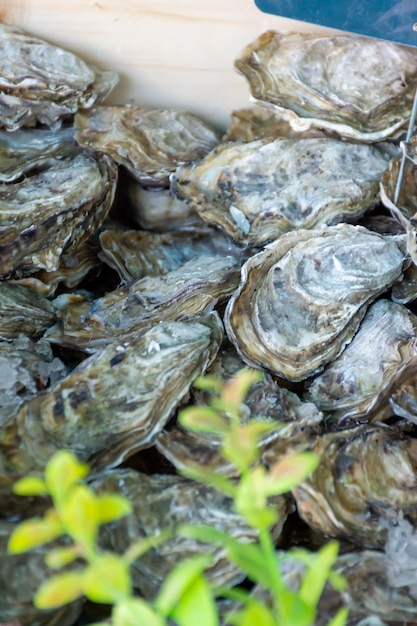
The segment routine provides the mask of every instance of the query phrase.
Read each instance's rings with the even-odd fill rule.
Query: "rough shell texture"
[[[69,375],[50,389],[25,403],[15,418],[9,420],[0,431],[0,492],[4,514],[7,514],[9,498],[12,513],[17,505],[10,492],[10,486],[19,474],[25,474],[33,469],[42,469],[46,462],[57,448],[67,448],[97,468],[110,467],[116,465],[139,449],[149,447],[187,393],[194,379],[203,373],[216,354],[223,338],[222,326],[217,312],[180,322],[162,322],[139,338],[132,336],[127,344],[116,342],[83,362]],[[21,507],[28,506],[22,501]]]
[[[324,128],[339,132],[342,136],[373,142],[389,137],[399,137],[408,124],[417,83],[417,51],[410,47],[405,47],[371,38],[341,35],[332,37],[314,34],[292,33],[283,33],[268,31],[246,47],[236,64],[237,69],[247,77],[254,99],[277,107],[279,112],[295,129],[304,130],[313,127]]]
[[[26,33],[17,27],[0,24],[0,124],[8,130],[15,130],[26,125],[32,125],[39,122],[50,127],[59,127],[63,118],[74,114],[80,108],[88,108],[105,97],[117,83],[118,77],[114,72],[100,70],[87,64],[75,55]]]
[[[11,182],[38,168],[44,168],[55,158],[62,158],[68,156],[73,156],[81,151],[74,139],[74,130],[70,128],[55,130],[48,130],[31,128],[18,130],[12,133],[0,129],[0,182]]]
[[[392,240],[357,226],[342,224],[314,231],[299,230],[283,236],[247,261],[242,268],[241,284],[228,303],[225,318],[226,332],[245,362],[256,367],[263,367],[285,378],[298,381],[310,376],[336,357],[351,340],[370,303],[390,286],[402,273],[403,254]]]
[[[239,283],[240,264],[231,257],[215,257],[201,256],[162,276],[149,276],[113,291],[92,302],[74,294],[59,296],[54,302],[57,309],[58,323],[47,332],[45,336],[51,342],[91,352],[115,340],[126,341],[132,334],[136,337],[162,321],[179,319],[185,315],[195,315],[211,309],[218,299],[222,300],[233,292]]]
[[[356,335],[340,356],[325,368],[324,372],[313,380],[308,389],[307,397],[323,411],[330,411],[339,424],[349,418],[354,421],[366,419],[375,407],[385,402],[389,416],[392,412],[388,405],[387,390],[406,367],[410,360],[417,357],[417,317],[403,306],[387,300],[380,300],[371,306],[363,320]]]
[[[117,170],[113,162],[105,155],[97,156],[79,154],[74,158],[69,158],[55,161],[53,166],[20,182],[12,183],[0,187],[0,260],[1,264],[0,277],[4,279],[9,277],[18,278],[41,269],[48,271],[54,271],[58,268],[61,256],[87,239],[103,223],[113,201],[117,179]]]
[[[274,461],[287,453],[296,453],[312,447],[322,428],[322,414],[313,403],[302,402],[296,394],[280,387],[269,374],[265,374],[262,380],[251,387],[240,409],[241,417],[243,422],[266,420],[279,422],[277,428],[263,436],[260,441],[260,446],[263,451],[268,450]],[[227,475],[234,475],[238,469],[222,457],[220,450],[221,439],[217,436],[185,430],[177,425],[171,429],[161,432],[156,441],[157,448],[175,467],[180,468],[196,462]],[[245,366],[232,346],[226,344],[222,348],[207,373],[225,382],[230,379]],[[206,406],[209,402],[211,393],[193,388],[189,404]]]
[[[329,138],[310,138],[298,140],[292,139],[259,140],[247,143],[230,143],[221,145],[201,161],[180,167],[171,180],[171,189],[176,196],[190,204],[204,220],[218,225],[239,242],[255,245],[274,239],[286,232],[299,228],[311,228],[343,221],[357,217],[379,200],[379,183],[382,173],[388,168],[388,158],[377,147],[345,142]]]
[[[201,158],[219,143],[219,137],[215,132],[197,117],[184,111],[148,109],[131,106],[119,106],[107,107],[101,106],[86,112],[79,113],[75,116],[76,139],[83,147],[109,154],[117,162],[124,165],[139,182],[146,186],[168,186],[170,172],[174,171],[179,164]]]
[[[390,395],[389,401],[393,411],[396,415],[400,416],[417,425],[417,358],[411,359],[408,365],[401,373],[388,391]]]
[[[217,490],[179,476],[165,475],[150,476],[133,472],[120,470],[106,473],[92,484],[97,491],[119,491],[129,498],[135,508],[133,514],[121,521],[107,525],[103,533],[103,544],[119,552],[124,551],[132,542],[157,535],[161,530],[167,528],[173,530],[180,524],[206,524],[229,534],[239,541],[257,542],[257,535],[233,509],[233,501]],[[155,595],[167,574],[182,559],[203,552],[213,556],[213,564],[207,571],[208,580],[215,585],[233,585],[242,581],[245,575],[233,564],[227,560],[224,548],[211,545],[207,545],[185,537],[178,536],[149,551],[133,564],[132,572],[135,586],[148,598]],[[289,510],[287,498],[280,496],[272,500],[279,514],[279,521],[273,531],[275,538],[279,536]]]
[[[417,203],[417,161],[413,161],[413,158],[405,158],[403,174],[399,195],[396,203],[401,213],[406,219],[410,220],[415,227],[416,223]],[[398,177],[401,165],[402,154],[391,159],[389,167],[382,177],[381,184],[387,197],[392,200],[394,199]],[[417,139],[415,136],[408,145],[407,143],[407,148],[403,147],[407,154],[412,156],[417,149]]]
[[[386,530],[382,522],[394,517],[409,516],[415,528],[417,501],[417,440],[408,437],[399,430],[380,424],[368,424],[353,429],[325,435],[318,439],[314,450],[322,459],[317,469],[307,481],[293,491],[299,513],[306,522],[326,535],[344,537],[355,543],[370,547],[382,547],[386,539]]]
[[[51,302],[31,289],[23,286],[12,284],[8,282],[0,282],[0,340],[17,338],[21,334],[36,340],[43,335],[45,331],[55,323],[56,319],[56,315],[54,307]]]

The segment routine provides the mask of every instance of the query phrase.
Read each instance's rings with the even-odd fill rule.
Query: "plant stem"
[[[270,588],[272,595],[275,615],[277,616],[279,624],[283,623],[283,619],[280,600],[284,589],[284,584],[281,577],[275,553],[275,548],[270,533],[267,528],[259,529],[259,538],[262,552],[265,558],[265,564],[271,578],[271,583]]]

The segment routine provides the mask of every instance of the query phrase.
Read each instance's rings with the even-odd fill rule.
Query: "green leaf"
[[[132,592],[131,577],[130,575],[129,564],[124,561],[123,557],[113,553],[104,553],[94,558],[94,560],[86,569],[83,576],[83,587],[84,593],[88,599],[96,603],[109,604],[115,604],[128,598]]]
[[[60,574],[44,582],[37,591],[34,597],[34,604],[37,609],[46,609],[59,607],[69,603],[75,600],[83,595],[82,582],[82,572],[78,571],[73,571]]]
[[[181,596],[178,603],[172,612],[170,617],[181,626],[211,626],[218,626],[219,623],[216,604],[209,585],[207,581],[201,573],[191,583]]]
[[[349,613],[349,609],[346,607],[342,607],[337,613],[334,617],[329,623],[328,626],[345,626]]]
[[[86,485],[80,485],[73,488],[68,494],[65,500],[61,502],[59,510],[62,522],[66,531],[76,543],[81,543],[88,552],[94,549],[98,529],[97,512],[97,499],[94,493]]]
[[[227,422],[214,410],[208,407],[198,406],[191,406],[182,410],[179,414],[179,421],[181,425],[190,430],[197,432],[216,434],[222,434],[227,432],[228,426]]]
[[[260,456],[256,437],[252,437],[250,432],[243,424],[232,429],[223,436],[222,441],[222,456],[233,464],[242,472],[249,468]]]
[[[183,595],[193,582],[197,578],[201,575],[202,571],[212,564],[212,557],[208,555],[199,555],[185,559],[177,564],[164,580],[158,595],[155,601],[155,607],[158,612],[166,616],[170,615],[180,600]]]
[[[156,536],[152,536],[146,537],[130,545],[123,555],[126,562],[131,564],[138,559],[144,554],[151,549],[156,547],[171,538],[173,534],[171,530],[163,530]]]
[[[120,519],[130,514],[133,509],[132,505],[126,497],[113,493],[105,494],[96,497],[96,519],[98,524],[103,524]]]
[[[208,375],[198,377],[194,380],[193,385],[196,389],[200,389],[205,391],[220,392],[223,385],[222,381],[219,377]]]
[[[287,589],[282,589],[279,595],[277,604],[280,618],[280,623],[291,625],[304,626],[312,626],[315,621],[315,608],[304,602],[297,592],[294,592]]]
[[[299,591],[299,595],[305,603],[315,607],[319,600],[331,569],[337,558],[338,550],[338,543],[332,540],[322,547],[318,552],[314,554],[314,559],[304,576]]]
[[[277,495],[285,493],[295,488],[307,479],[308,475],[316,469],[321,459],[312,453],[305,452],[292,456],[286,457],[273,465],[268,473],[267,495]]]
[[[180,469],[179,473],[195,481],[212,487],[232,498],[235,496],[237,487],[232,481],[218,473],[203,468],[203,467],[196,465],[188,465],[188,466]]]
[[[64,450],[59,450],[52,456],[47,465],[45,471],[45,481],[50,494],[51,494],[56,505],[58,505],[66,496],[69,489],[79,482],[83,478],[88,475],[89,469],[87,465],[78,461],[78,460],[71,452]]]
[[[45,564],[52,569],[59,569],[72,562],[80,556],[79,550],[76,546],[67,547],[57,548],[51,550],[46,554],[45,559]]]
[[[333,588],[337,591],[341,592],[347,588],[347,582],[345,578],[339,573],[333,570],[331,570],[328,575],[328,581]]]
[[[112,626],[165,626],[166,622],[158,613],[154,611],[150,605],[145,601],[139,598],[135,598],[124,601],[113,608],[112,617]]]
[[[250,388],[252,386],[261,380],[264,376],[263,371],[246,368],[239,371],[234,377],[227,381],[222,390],[221,397],[224,402],[233,406],[238,407],[243,403]]]
[[[233,539],[227,543],[227,556],[232,561],[254,582],[260,584],[268,589],[271,587],[271,579],[268,570],[265,566],[265,558],[259,546],[255,544],[245,543],[240,542]]]
[[[13,492],[18,495],[25,496],[32,496],[47,495],[49,492],[46,484],[42,478],[34,476],[28,476],[19,480],[14,484],[13,488]]]
[[[8,551],[13,554],[22,553],[54,540],[62,534],[62,527],[58,519],[34,518],[21,523],[15,528],[10,537],[8,543]]]
[[[266,490],[268,478],[265,469],[261,466],[252,469],[249,473],[242,477],[237,488],[235,499],[235,506],[237,512],[246,518],[251,517],[265,510],[267,506]]]
[[[250,599],[244,609],[230,613],[227,617],[226,623],[235,626],[277,626],[277,623],[273,614],[269,608],[264,604],[254,599]]]

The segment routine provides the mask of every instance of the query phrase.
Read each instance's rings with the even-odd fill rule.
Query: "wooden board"
[[[265,14],[259,11],[252,0],[0,0],[0,20],[6,23],[17,25],[36,35],[79,54],[83,59],[104,68],[114,69],[120,73],[120,84],[108,99],[109,103],[133,102],[140,105],[185,108],[204,117],[219,126],[225,126],[228,122],[230,110],[249,105],[249,93],[244,79],[234,71],[233,62],[244,46],[266,29],[327,31],[306,24]]]

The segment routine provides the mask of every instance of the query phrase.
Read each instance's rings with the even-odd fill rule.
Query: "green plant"
[[[18,526],[9,539],[9,551],[13,553],[23,552],[66,535],[74,542],[68,546],[52,547],[46,558],[47,564],[51,569],[68,568],[43,583],[35,595],[34,604],[39,608],[57,607],[83,596],[93,601],[112,605],[112,625],[117,626],[164,626],[168,619],[181,626],[218,626],[219,620],[215,597],[235,599],[237,608],[229,615],[227,623],[236,626],[308,626],[315,623],[318,602],[326,582],[341,590],[344,581],[332,570],[337,554],[337,542],[330,542],[315,554],[298,548],[280,556],[276,551],[269,529],[277,521],[277,514],[267,501],[270,496],[283,494],[299,484],[317,465],[318,459],[310,453],[302,453],[278,461],[268,472],[259,462],[259,438],[278,425],[269,421],[255,421],[241,424],[240,410],[250,386],[259,380],[260,373],[245,369],[225,384],[211,377],[199,378],[195,384],[212,392],[209,405],[184,409],[179,416],[181,423],[192,430],[219,435],[223,456],[239,470],[239,480],[232,480],[196,465],[182,472],[190,478],[212,486],[234,499],[235,508],[258,533],[259,544],[243,543],[212,527],[189,525],[179,527],[176,533],[223,546],[230,560],[242,570],[252,582],[260,585],[269,592],[270,602],[262,602],[245,589],[212,589],[203,572],[212,563],[208,555],[193,556],[179,563],[167,577],[154,601],[149,602],[134,596],[130,570],[131,564],[148,550],[169,537],[168,533],[145,539],[133,545],[122,555],[100,550],[98,546],[99,525],[116,520],[130,513],[132,509],[127,499],[116,494],[97,495],[85,482],[89,468],[67,451],[58,451],[46,466],[44,478],[26,476],[15,484],[15,492],[21,495],[50,495],[54,506],[41,518],[27,520]],[[286,585],[281,570],[283,562],[290,559],[303,563],[304,573],[298,590],[291,590]],[[328,626],[344,626],[348,610],[342,608]]]

